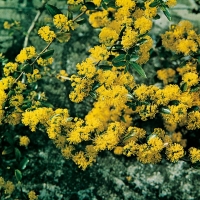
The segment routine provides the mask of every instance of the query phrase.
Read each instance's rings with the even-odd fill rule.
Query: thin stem
[[[42,53],[44,53],[50,46],[54,40],[54,39],[50,42],[49,42],[47,46],[39,53],[35,59],[30,65],[33,65],[35,63]]]
[[[21,72],[21,74],[19,75],[15,81],[15,84],[19,79],[25,72]]]
[[[35,17],[31,24],[31,25],[28,30],[24,41],[23,48],[27,47],[29,38],[30,35],[35,26],[36,23],[41,15],[43,11],[43,9],[47,1],[45,1],[40,8],[39,8]]]
[[[75,17],[72,21],[75,21],[84,14],[86,14],[84,13],[88,10],[86,10],[84,11]]]

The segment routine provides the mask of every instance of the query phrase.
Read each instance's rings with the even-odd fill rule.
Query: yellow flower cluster
[[[19,140],[20,138],[19,144],[21,145],[19,146],[23,146],[27,147],[29,145],[30,141],[30,139],[26,136],[20,136]]]
[[[74,22],[72,20],[68,20],[66,16],[62,14],[58,14],[54,16],[53,21],[54,25],[59,29],[63,30],[64,31],[74,30],[75,26],[74,28]]]
[[[38,31],[38,33],[41,37],[43,39],[47,42],[52,42],[53,40],[56,36],[57,35],[53,32],[55,31],[51,31],[49,26],[45,26],[41,27]]]
[[[5,21],[3,25],[4,29],[12,29],[10,28],[17,26],[15,27],[19,27],[20,26],[20,22],[19,21],[15,21],[12,23],[7,22],[9,21]]]
[[[107,23],[108,24],[109,21],[108,16],[108,11],[104,10],[102,11],[98,11],[90,14],[89,17],[89,21],[94,28],[104,27]]]
[[[200,46],[200,35],[197,34],[192,28],[193,28],[192,24],[188,21],[182,21],[178,23],[178,25],[172,27],[170,31],[168,31],[164,34],[161,35],[162,39],[162,43],[165,48],[168,49],[169,49],[178,53],[182,53],[185,55],[189,55],[197,51]]]
[[[196,162],[200,161],[200,150],[196,148],[192,147],[189,149],[189,152],[191,160],[192,163],[196,163]]]
[[[31,46],[29,47],[23,48],[17,56],[15,60],[17,61],[15,62],[24,63],[26,61],[31,59],[36,56],[36,52],[35,47]]]
[[[172,162],[176,162],[185,155],[183,147],[179,144],[175,143],[170,145],[166,148],[166,153],[167,159],[171,161]]]
[[[38,198],[35,192],[34,191],[30,191],[28,194],[29,200],[37,200]]]
[[[41,79],[41,74],[38,69],[34,69],[33,72],[34,73],[28,73],[26,74],[28,82],[31,83],[35,82],[40,79]]]
[[[140,34],[144,34],[152,28],[152,22],[151,20],[146,18],[147,17],[142,16],[142,17],[136,19],[134,23],[135,28],[138,29]]]
[[[6,76],[9,76],[10,74],[15,72],[16,71],[17,71],[18,64],[17,63],[9,62],[4,66],[3,71],[4,71],[4,75]]]
[[[52,57],[45,59],[44,59],[40,57],[41,58],[37,59],[38,66],[39,65],[45,67],[52,64],[54,59]]]
[[[175,77],[176,72],[175,70],[171,68],[166,68],[168,69],[161,69],[157,71],[157,75],[158,79],[162,80],[165,86],[166,85],[169,83],[173,82]]]
[[[3,177],[0,177],[0,188],[3,188],[4,189],[4,193],[7,194],[11,195],[15,189],[15,185],[10,181],[5,181]]]
[[[66,80],[70,80],[70,78],[68,78],[68,75],[66,71],[64,70],[60,70],[59,74],[57,74],[56,78],[57,76],[57,80],[58,78],[61,82],[65,82]]]

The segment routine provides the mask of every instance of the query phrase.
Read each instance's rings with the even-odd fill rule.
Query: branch
[[[44,9],[44,7],[47,2],[48,1],[45,1],[40,8],[39,8],[35,17],[31,24],[31,25],[28,30],[24,41],[23,48],[27,47],[28,43],[29,37],[31,33],[34,28],[36,23],[41,15]]]

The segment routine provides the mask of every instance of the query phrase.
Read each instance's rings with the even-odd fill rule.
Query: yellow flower
[[[105,28],[102,28],[100,33],[99,36],[99,41],[103,44],[107,46],[112,46],[117,40],[119,36],[117,32],[114,30],[108,27],[103,27]]]
[[[100,45],[102,46],[95,46],[95,47],[90,49],[89,52],[91,53],[91,57],[93,58],[95,62],[104,61],[102,60],[107,60],[108,56],[109,58],[109,53],[105,45]]]
[[[30,191],[28,194],[29,200],[37,200],[38,198],[35,192],[34,191]]]
[[[122,155],[123,151],[123,147],[119,146],[118,146],[114,148],[114,154],[118,155]]]
[[[11,75],[9,74],[12,73],[16,71],[17,71],[18,64],[17,63],[9,62],[4,66],[3,70],[4,72],[5,77],[6,76],[7,76]]]
[[[41,37],[43,39],[47,42],[52,42],[53,40],[56,36],[57,35],[53,32],[55,31],[51,31],[49,26],[45,26],[41,27],[38,31],[38,33]]]
[[[190,87],[198,84],[199,80],[198,75],[197,73],[189,72],[187,73],[186,73],[182,76],[182,80],[186,83],[187,83],[187,86]]]
[[[5,21],[3,25],[4,29],[9,29],[14,25],[12,24],[11,24],[7,21]]]
[[[6,117],[5,122],[11,124],[11,125],[15,125],[20,124],[22,116],[21,112],[23,111],[18,111],[17,110],[13,112]]]
[[[59,74],[57,74],[56,78],[60,80],[61,82],[65,82],[66,80],[70,80],[70,78],[68,76],[67,72],[64,70],[60,70]]]
[[[140,144],[138,150],[137,155],[137,160],[138,160],[143,163],[146,164],[146,163],[150,163],[154,164],[160,162],[162,158],[160,153],[158,152],[160,151],[155,151],[150,148],[149,148],[147,144],[142,144],[141,146]]]
[[[81,151],[77,153],[72,157],[72,159],[78,166],[79,167],[83,169],[84,171],[88,166],[89,164],[90,166],[91,162],[89,162],[85,155],[83,151]]]
[[[10,100],[10,106],[15,106],[16,107],[22,105],[23,103],[24,98],[22,94],[19,94],[12,96]]]
[[[198,44],[194,41],[190,39],[180,39],[178,44],[177,45],[177,49],[176,49],[177,51],[185,54],[186,55],[188,55],[193,52],[197,52],[198,48]]]
[[[139,149],[139,145],[134,141],[132,140],[126,144],[123,148],[123,154],[127,156],[128,157],[130,157],[132,154],[133,156],[137,154]]]
[[[86,77],[89,79],[91,79],[95,76],[96,72],[96,68],[92,60],[93,59],[88,58],[80,64],[79,63],[76,65],[77,71],[78,69],[78,74]]]
[[[82,1],[84,0],[68,0],[67,2],[68,4],[77,5],[84,2]]]
[[[179,144],[175,143],[170,145],[166,148],[166,151],[167,159],[171,161],[172,162],[176,162],[181,158],[184,156],[184,152],[183,147]]]
[[[35,82],[40,79],[41,79],[41,75],[38,69],[34,69],[32,75],[31,73],[27,73],[26,75],[29,83],[31,83]]]
[[[138,39],[138,33],[130,27],[127,27],[125,31],[124,32],[124,36],[123,34],[121,43],[125,49],[131,48],[137,41]]]
[[[17,56],[15,60],[16,60],[16,62],[24,63],[25,61],[31,59],[36,56],[36,52],[35,47],[31,46],[29,47],[23,48]]]
[[[187,128],[188,130],[192,130],[199,129],[200,127],[200,112],[198,111],[193,111],[188,114],[187,124]]]
[[[0,188],[4,186],[5,183],[4,178],[0,176]]]
[[[37,59],[37,61],[38,65],[46,67],[47,66],[52,64],[54,59],[52,57],[45,59],[44,59],[40,57],[41,58]]]
[[[167,6],[172,7],[176,5],[177,3],[177,1],[175,0],[167,0],[166,5],[169,5]]]
[[[189,149],[189,154],[191,155],[189,155],[191,159],[192,164],[193,163],[197,163],[196,162],[200,161],[200,150],[196,148],[192,147],[190,148]]]
[[[150,138],[147,143],[150,147],[151,150],[154,151],[159,152],[164,148],[164,144],[162,140],[158,137],[157,136],[152,134],[151,136],[150,134]]]
[[[157,71],[157,75],[158,79],[162,80],[165,86],[166,85],[169,83],[174,81],[175,75],[176,74],[175,70],[172,69],[172,68],[169,68],[165,69],[161,69]]]
[[[19,141],[20,146],[28,146],[29,142],[30,144],[30,139],[26,136],[20,136],[20,143]]]
[[[140,34],[144,34],[152,28],[152,21],[143,16],[140,18],[136,19],[136,21],[134,23],[136,29],[139,29]]]
[[[102,0],[92,0],[92,1],[95,5],[100,6]]]
[[[91,25],[95,28],[103,27],[107,25],[109,21],[108,16],[108,11],[106,10],[102,10],[104,11],[98,11],[90,14],[89,17],[89,21]]]
[[[64,31],[69,31],[70,29],[74,30],[74,24],[72,20],[68,20],[66,16],[62,14],[58,14],[54,16],[53,21],[54,25],[59,29],[62,29]]]
[[[69,145],[65,146],[65,147],[61,149],[62,155],[67,159],[71,158],[72,156],[72,151],[75,149],[74,146],[70,145]]]
[[[5,193],[8,194],[12,194],[15,188],[14,184],[10,181],[7,181],[4,185]]]
[[[155,1],[153,0],[147,0],[145,3],[145,11],[144,11],[145,13],[145,17],[150,18],[152,18],[156,16],[157,12],[157,8],[155,7],[150,7],[149,5],[153,2]]]

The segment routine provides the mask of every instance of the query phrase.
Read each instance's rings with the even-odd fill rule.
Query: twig
[[[46,1],[45,1],[40,8],[39,8],[35,17],[31,24],[31,25],[28,30],[24,41],[23,48],[27,47],[29,38],[30,35],[35,26],[36,23],[41,15],[43,11],[43,9],[46,3]]]
[[[84,11],[78,15],[72,20],[75,21],[84,14],[87,10]]]

